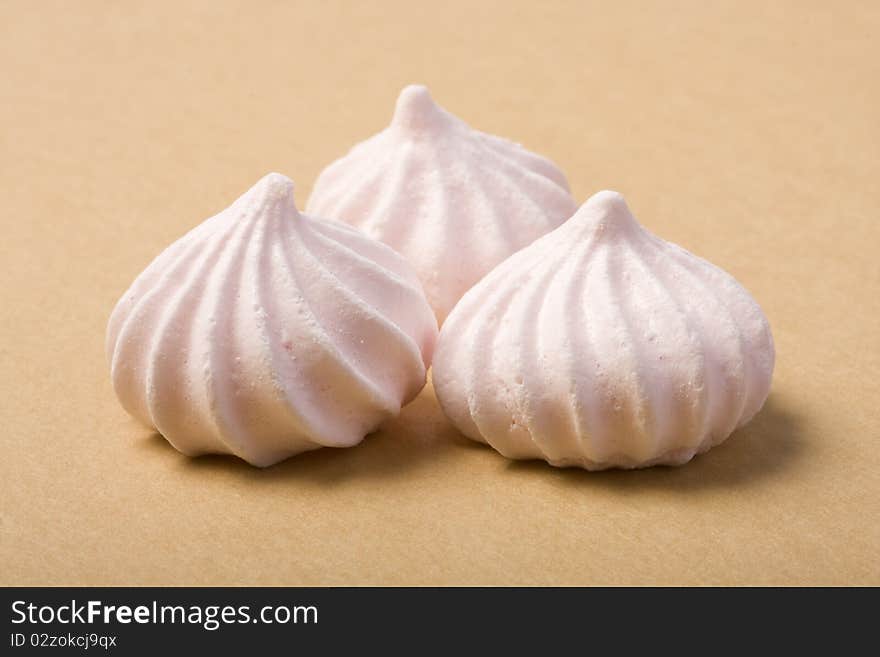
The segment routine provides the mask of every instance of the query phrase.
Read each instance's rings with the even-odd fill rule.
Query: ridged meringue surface
[[[683,463],[724,440],[759,411],[769,392],[774,362],[774,346],[768,322],[756,302],[734,278],[717,267],[647,232],[633,217],[621,195],[608,191],[595,194],[562,226],[505,261],[466,294],[442,327],[433,365],[433,385],[444,412],[464,435],[488,444],[510,459],[543,459],[554,465],[597,469]]]
[[[227,209],[196,227],[160,254],[122,295],[109,320],[106,343],[115,391],[125,409],[185,454],[232,453],[257,466],[267,466],[296,453],[322,446],[348,447],[357,443],[387,417],[394,415],[423,388],[437,333],[436,321],[411,267],[398,254],[347,225],[299,214],[294,204],[292,181],[279,174],[269,174]]]
[[[345,221],[387,244],[406,257],[415,268],[440,324],[465,292],[505,258],[561,224],[577,209],[563,173],[550,161],[510,141],[477,131],[437,105],[424,86],[407,86],[399,96],[390,127],[354,147],[348,154],[328,166],[319,176],[306,208],[311,213]]]

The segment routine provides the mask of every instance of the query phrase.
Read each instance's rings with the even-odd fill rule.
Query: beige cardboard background
[[[873,2],[692,2],[401,2],[1,3],[0,8],[0,272],[0,450],[0,584],[880,584],[880,383],[880,216],[880,4]],[[395,421],[356,449],[313,452],[262,472],[227,458],[186,459],[125,415],[113,396],[103,353],[104,325],[116,298],[159,250],[207,216],[223,208],[268,170],[294,177],[301,206],[321,167],[388,123],[398,89],[410,82],[427,82],[440,103],[478,128],[518,140],[562,165],[579,200],[604,187],[621,190],[646,227],[726,268],[751,290],[770,318],[779,352],[773,391],[764,412],[722,446],[682,468],[594,474],[510,462],[461,438],[441,416],[429,389]]]

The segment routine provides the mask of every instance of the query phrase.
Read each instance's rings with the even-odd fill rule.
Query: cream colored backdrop
[[[0,584],[880,584],[880,376],[880,5],[876,2],[269,2],[3,2],[0,6],[0,422]],[[620,190],[645,226],[729,270],[751,290],[770,318],[779,352],[773,391],[766,410],[725,445],[682,468],[594,474],[514,463],[463,440],[440,415],[430,389],[383,431],[349,451],[321,450],[262,472],[225,458],[186,459],[125,415],[112,394],[103,352],[104,325],[116,298],[159,250],[201,220],[221,209],[270,169],[293,177],[301,207],[321,167],[388,123],[398,89],[410,82],[426,82],[439,102],[479,129],[513,138],[555,160],[567,173],[579,201],[603,187]]]

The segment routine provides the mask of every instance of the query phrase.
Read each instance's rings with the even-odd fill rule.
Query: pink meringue
[[[562,223],[577,209],[563,173],[548,160],[512,142],[474,130],[453,115],[436,105],[425,86],[408,86],[401,92],[390,127],[352,148],[347,155],[328,166],[319,177],[307,205],[308,212],[345,221],[396,249],[413,264],[441,324],[462,295],[502,260]]]
[[[721,442],[758,412],[768,396],[774,364],[774,346],[769,324],[757,303],[735,279],[717,267],[649,233],[634,219],[621,195],[605,191],[593,196],[562,226],[506,260],[466,294],[442,327],[433,366],[433,385],[444,412],[465,436],[488,444],[510,459],[544,459],[554,465],[595,469],[684,463]]]
[[[185,454],[231,453],[257,466],[266,466],[300,452],[324,446],[345,447],[357,444],[386,418],[394,415],[423,388],[437,333],[436,320],[412,269],[397,253],[346,225],[298,214],[293,200],[293,182],[279,174],[268,174],[227,209],[199,225],[161,253],[134,282],[115,307],[108,325],[106,342],[114,389],[126,410]]]

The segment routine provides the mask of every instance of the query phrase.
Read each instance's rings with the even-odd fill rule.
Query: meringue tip
[[[594,225],[602,232],[608,228],[638,225],[637,221],[631,212],[622,193],[610,190],[603,190],[592,195],[578,210],[574,216]]]
[[[413,84],[405,87],[401,92],[397,100],[394,115],[392,119],[392,125],[401,127],[416,128],[423,128],[435,122],[440,115],[439,107],[433,99],[428,88],[424,85]]]
[[[264,200],[264,202],[279,203],[291,206],[295,209],[295,202],[293,197],[294,187],[294,183],[291,179],[284,175],[276,172],[270,172],[261,178],[251,189],[248,195],[252,198],[259,198]]]
[[[624,197],[621,193],[611,190],[603,190],[594,194],[586,201],[582,207],[589,207],[599,209],[609,213],[622,210],[629,213],[629,209],[627,205]]]
[[[258,182],[256,186],[264,190],[274,196],[284,196],[288,194],[292,194],[294,187],[294,182],[286,176],[280,173],[274,172],[270,172],[261,178]]]

